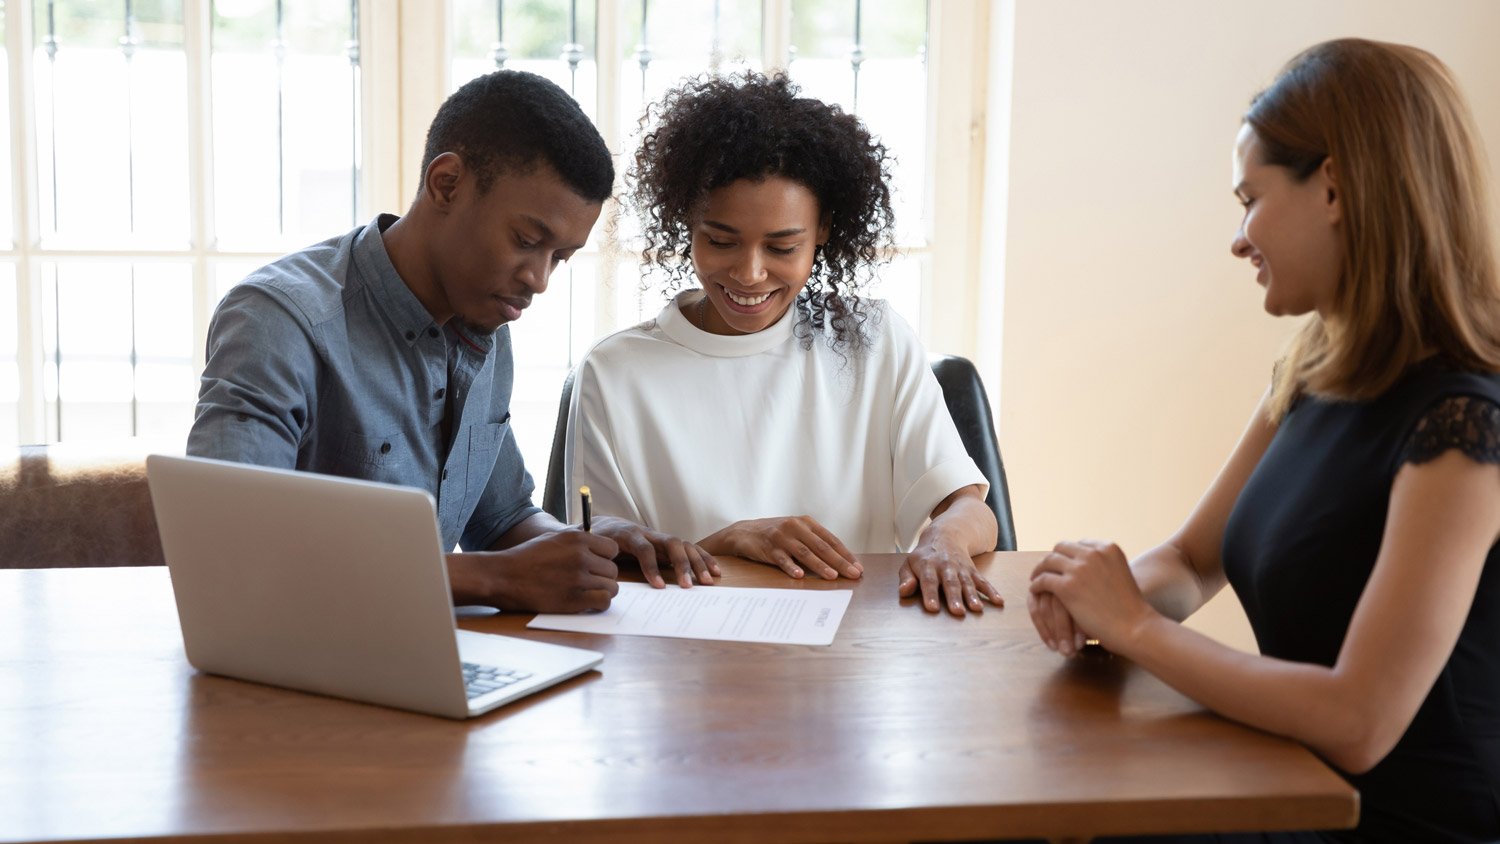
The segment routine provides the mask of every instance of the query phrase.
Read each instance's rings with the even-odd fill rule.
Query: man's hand
[[[619,552],[619,546],[609,537],[571,528],[544,533],[503,550],[448,555],[450,582],[456,603],[483,604],[509,611],[563,613],[607,609],[618,588],[618,569],[613,559]]]
[[[776,566],[795,579],[803,577],[805,568],[825,579],[833,580],[841,576],[856,579],[862,576],[862,567],[853,553],[830,531],[810,516],[789,516],[740,521],[726,527],[701,541],[701,545],[714,553],[739,557]]]
[[[684,588],[691,588],[695,577],[702,585],[712,585],[720,570],[712,555],[698,545],[620,518],[602,516],[594,519],[591,528],[595,535],[608,537],[618,545],[620,554],[634,557],[650,586],[664,589],[665,583],[659,569],[670,565],[675,571],[678,585]]]

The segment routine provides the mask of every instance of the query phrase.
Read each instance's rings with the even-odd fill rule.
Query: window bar
[[[55,17],[55,0],[47,0],[47,36],[43,44],[48,58],[49,78],[49,132],[52,197],[52,233],[56,233],[59,226],[59,205],[57,151],[57,104],[56,87],[57,83],[56,58],[59,48]],[[61,338],[63,328],[61,318],[60,293],[55,265],[52,269],[54,336],[54,345],[51,351],[55,373],[57,392],[54,411],[57,440],[62,440],[63,420]]]
[[[509,57],[509,53],[504,34],[504,0],[496,0],[497,40],[491,46],[490,57],[496,69],[503,69]]]
[[[272,45],[277,69],[277,142],[278,200],[278,232],[286,234],[285,203],[285,145],[284,100],[286,43],[284,37],[284,0],[275,0],[275,37]]]
[[[361,100],[360,91],[362,79],[361,68],[361,45],[359,33],[359,0],[350,0],[350,29],[346,49],[351,71],[351,155],[350,164],[351,210],[350,225],[359,223],[360,209],[361,137]]]
[[[569,11],[569,42],[564,45],[561,58],[567,62],[570,72],[570,95],[577,97],[576,75],[578,66],[584,55],[583,48],[578,38],[578,25],[577,0],[570,0]],[[575,292],[576,285],[572,283],[574,274],[571,265],[568,270],[569,276],[568,294],[569,300],[568,313],[572,313],[576,305]],[[567,346],[570,356],[573,345],[573,323],[569,319]]]
[[[639,64],[641,75],[641,90],[643,108],[646,104],[647,74],[654,57],[649,46],[648,25],[648,0],[641,0],[641,37],[633,54],[634,60]]]
[[[720,72],[723,59],[723,53],[721,39],[721,0],[714,0],[712,7],[712,31],[709,56],[709,72],[716,77]]]
[[[133,234],[135,230],[135,215],[134,210],[135,196],[133,129],[134,114],[133,103],[133,58],[139,42],[132,0],[124,0],[124,33],[118,41],[125,65],[127,139],[127,187],[129,231]],[[138,365],[136,310],[136,268],[133,261],[130,266],[130,315],[131,341],[129,361],[131,375],[130,430],[131,436],[139,436]]]
[[[52,232],[56,232],[59,225],[59,207],[57,153],[57,137],[56,56],[60,45],[56,36],[55,5],[56,0],[47,0],[47,36],[44,41],[44,49],[47,55],[49,70],[49,141],[50,147],[52,215]]]
[[[63,399],[62,358],[61,353],[63,330],[60,301],[60,282],[56,265],[51,267],[53,319],[55,327],[52,354],[56,377],[56,390],[55,413],[57,441],[63,440]]]
[[[853,112],[858,113],[859,81],[861,65],[865,59],[865,55],[862,45],[862,0],[854,0],[854,42],[849,52],[849,57],[853,74],[853,98],[851,104]]]
[[[576,77],[577,69],[584,55],[583,47],[578,40],[578,25],[577,0],[570,0],[569,19],[569,42],[564,45],[560,58],[567,62],[570,70],[570,93],[576,97]]]

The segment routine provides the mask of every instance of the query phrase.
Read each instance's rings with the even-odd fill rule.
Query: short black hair
[[[866,286],[894,240],[894,217],[889,186],[891,157],[857,117],[820,100],[798,96],[801,90],[783,73],[770,75],[749,71],[725,77],[706,76],[687,80],[649,109],[642,125],[656,124],[644,136],[626,179],[629,203],[641,221],[644,240],[643,261],[665,272],[669,290],[681,289],[692,275],[690,255],[692,221],[707,193],[741,179],[758,180],[777,175],[803,185],[817,198],[820,213],[830,222],[829,240],[817,250],[809,283],[797,296],[800,336],[809,343],[812,331],[828,327],[835,348],[864,345],[866,312],[859,291]]]
[[[421,168],[423,182],[433,159],[445,152],[455,152],[476,175],[479,193],[487,192],[501,172],[529,172],[540,162],[545,162],[582,198],[601,203],[610,196],[615,175],[611,154],[597,129],[569,94],[552,81],[531,72],[500,70],[479,77],[463,85],[444,102],[429,127]]]

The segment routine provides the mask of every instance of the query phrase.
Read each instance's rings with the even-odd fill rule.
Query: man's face
[[[519,318],[534,295],[545,291],[551,273],[583,246],[600,213],[602,204],[579,196],[546,164],[539,163],[526,173],[502,171],[483,195],[478,193],[473,172],[466,172],[454,186],[451,201],[442,211],[440,227],[431,252],[434,280],[446,312],[471,332],[486,335]]]

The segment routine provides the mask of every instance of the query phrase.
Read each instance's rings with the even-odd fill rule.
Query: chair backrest
[[[542,509],[560,521],[567,522],[567,483],[564,477],[564,460],[567,431],[567,426],[574,380],[574,371],[570,370],[563,384],[549,462],[543,489]]]
[[[995,514],[998,526],[996,550],[1007,551],[1016,550],[1016,540],[1007,483],[987,396],[978,372],[969,360],[955,356],[932,355],[929,362],[942,389],[945,401],[967,451],[990,484],[986,502]],[[570,371],[563,386],[543,495],[542,508],[561,521],[566,521],[566,482],[563,476],[567,421],[572,395],[573,375]]]
[[[943,394],[947,406],[967,451],[990,484],[986,502],[995,514],[998,526],[996,551],[1016,551],[1016,537],[1007,482],[987,394],[977,370],[969,360],[959,356],[931,355],[929,361]]]

